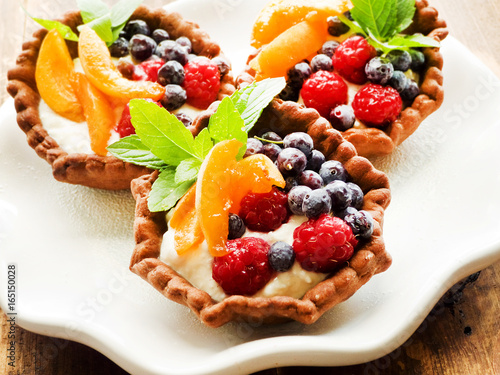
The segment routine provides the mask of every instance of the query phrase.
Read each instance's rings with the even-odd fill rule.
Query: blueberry
[[[293,266],[295,259],[295,253],[292,246],[282,241],[278,241],[271,245],[268,254],[268,258],[271,268],[279,272],[284,272],[289,270]]]
[[[285,188],[286,191],[289,191],[295,187],[299,185],[298,184],[297,180],[295,176],[288,176],[290,177],[286,177],[285,180],[286,183]]]
[[[316,189],[305,195],[302,206],[302,210],[308,218],[314,218],[318,217],[322,214],[330,212],[331,208],[331,199],[328,193],[325,189]]]
[[[182,85],[184,81],[185,76],[185,72],[183,67],[178,61],[173,60],[171,61],[167,61],[158,71],[158,76],[157,80],[161,85],[166,86],[167,84],[171,84]]]
[[[193,121],[188,115],[182,112],[180,112],[175,115],[186,127],[187,127],[191,125]]]
[[[365,72],[369,80],[377,84],[386,85],[392,76],[394,71],[392,64],[387,59],[379,57],[373,57],[368,63],[365,67]]]
[[[306,157],[310,157],[313,147],[314,149],[314,144],[312,139],[310,135],[304,132],[295,132],[289,134],[285,136],[283,140],[283,144],[285,148],[296,148],[303,152]]]
[[[279,154],[282,150],[280,146],[276,144],[272,143],[267,143],[263,145],[262,149],[262,153],[271,159],[273,162],[276,161]]]
[[[229,220],[228,225],[229,229],[228,238],[230,240],[236,239],[242,237],[246,230],[246,227],[243,221],[238,215],[234,214],[230,213],[232,214],[229,214]]]
[[[135,64],[130,60],[126,58],[120,58],[117,63],[117,68],[122,75],[123,76],[128,79],[132,80],[135,68]]]
[[[166,30],[162,29],[156,29],[152,32],[151,36],[156,42],[158,44],[165,40],[169,40],[170,39],[170,35],[169,34]]]
[[[247,146],[246,151],[243,157],[247,157],[251,155],[262,153],[262,150],[263,146],[262,142],[255,138],[248,138],[247,141]]]
[[[185,48],[180,45],[174,41],[170,40],[165,40],[159,44],[156,50],[156,54],[165,61],[169,61],[174,60],[178,62],[183,66],[187,63],[188,59],[188,53]]]
[[[357,209],[361,209],[363,205],[364,194],[360,187],[356,184],[348,181],[347,186],[351,192],[352,201],[351,206]]]
[[[303,209],[303,202],[306,195],[310,193],[313,190],[307,186],[301,185],[293,187],[289,192],[288,195],[288,205],[293,214],[300,215],[304,215]]]
[[[188,54],[192,52],[192,44],[189,38],[185,37],[186,36],[182,36],[178,38],[177,37],[176,42],[178,44],[185,48]]]
[[[318,172],[321,167],[321,166],[325,161],[325,157],[323,153],[318,150],[314,149],[313,149],[310,156],[309,156],[307,164],[306,169],[312,170]]]
[[[123,30],[128,39],[132,38],[133,36],[137,34],[141,34],[149,36],[151,33],[150,29],[148,25],[145,21],[141,20],[130,20],[126,25]]]
[[[344,220],[347,215],[357,213],[358,211],[356,208],[352,207],[347,207],[347,208],[341,211],[336,212],[335,215],[343,220]]]
[[[262,134],[260,138],[262,138],[262,139],[274,142],[281,142],[284,140],[276,133],[271,131],[265,132],[267,133]]]
[[[425,64],[425,56],[421,51],[413,49],[410,49],[409,52],[411,56],[411,63],[410,68],[414,71],[420,71],[424,68]]]
[[[327,18],[328,27],[328,31],[330,35],[335,36],[340,36],[346,33],[350,30],[350,28],[340,20],[338,16],[332,16]]]
[[[299,100],[300,92],[300,88],[297,88],[293,86],[290,82],[286,82],[288,83],[280,93],[278,97],[284,101],[291,101],[296,102]]]
[[[123,37],[119,37],[109,48],[110,53],[112,57],[121,57],[125,56],[129,54],[128,45],[129,47],[129,41]]]
[[[147,59],[152,56],[157,46],[156,42],[148,36],[141,34],[136,34],[130,39],[129,46],[129,52],[133,58],[139,61],[143,61]]]
[[[353,21],[355,20],[353,18],[350,10],[347,11],[346,10],[343,14],[348,20]]]
[[[402,99],[406,101],[411,102],[419,95],[420,90],[417,83],[416,82],[412,80],[408,80],[408,86],[400,94]]]
[[[401,94],[407,87],[409,82],[408,79],[405,74],[401,71],[394,71],[393,75],[389,81],[388,80],[388,85],[392,87],[396,90]]]
[[[220,75],[222,77],[226,75],[231,69],[231,67],[228,61],[224,58],[220,56],[217,56],[212,59],[212,60],[215,64],[216,63],[219,69]]]
[[[372,216],[366,211],[361,210],[356,212],[345,215],[344,220],[352,229],[353,233],[356,237],[360,237],[364,239],[369,239],[373,233],[374,226],[374,222]]]
[[[288,72],[288,82],[292,87],[297,88],[301,88],[305,80],[309,78],[312,73],[312,69],[308,63],[303,62],[297,64],[292,68]]]
[[[330,121],[333,128],[340,131],[345,131],[353,127],[355,123],[355,117],[354,112],[351,106],[347,105],[340,105],[331,110],[330,115]]]
[[[332,58],[328,56],[325,54],[319,54],[315,56],[314,56],[311,61],[311,67],[313,72],[316,72],[321,70],[326,71],[332,71],[333,67]]]
[[[344,181],[337,180],[332,182],[325,186],[325,189],[328,193],[331,199],[332,209],[334,211],[340,211],[345,209],[352,204],[352,195],[350,190],[347,185]]]
[[[291,148],[286,148],[281,151],[276,161],[278,167],[281,173],[285,175],[297,175],[305,169],[307,162],[307,158],[303,152],[298,149],[290,147]]]
[[[347,172],[342,164],[338,161],[332,160],[324,162],[320,169],[319,173],[323,180],[325,184],[329,184],[331,182],[336,180],[347,181],[348,176]]]
[[[334,55],[336,50],[340,44],[339,42],[335,41],[331,40],[333,41],[329,41],[325,42],[319,52],[320,53],[329,56],[331,59]]]
[[[163,97],[160,101],[163,107],[169,111],[172,111],[179,108],[184,105],[187,99],[186,91],[182,87],[178,85],[172,84],[168,84],[165,88],[165,93]]]
[[[412,61],[410,53],[406,51],[402,50],[392,50],[387,54],[387,58],[392,64],[394,68],[394,70],[399,71],[405,72],[406,71],[410,68],[411,62]]]
[[[297,178],[299,185],[304,185],[309,187],[314,190],[314,189],[318,189],[322,187],[323,185],[323,181],[319,174],[317,172],[310,170],[305,170],[299,174]]]

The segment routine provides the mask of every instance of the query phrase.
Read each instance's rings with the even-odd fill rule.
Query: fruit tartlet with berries
[[[230,64],[214,41],[194,23],[183,19],[178,13],[136,5],[137,1],[122,0],[106,12],[106,4],[100,9],[84,9],[68,13],[59,21],[33,19],[46,28],[34,32],[34,39],[25,43],[16,65],[8,74],[8,92],[14,97],[18,124],[27,135],[28,142],[38,155],[52,165],[54,177],[59,181],[105,189],[128,189],[132,179],[151,171],[147,167],[126,163],[110,154],[107,149],[111,143],[135,132],[130,120],[129,100],[136,99],[149,101],[174,113],[187,128],[191,130],[194,118],[212,103],[235,92]]]
[[[314,110],[304,108],[295,103],[272,100],[285,86],[285,79],[271,79],[252,84],[234,94],[196,120],[196,137],[192,138],[173,115],[162,127],[169,136],[162,141],[149,135],[156,124],[136,124],[136,115],[150,111],[158,113],[164,110],[149,103],[133,101],[131,113],[139,141],[151,152],[148,158],[157,171],[131,181],[132,192],[136,200],[135,236],[136,245],[131,262],[131,270],[146,280],[169,299],[187,306],[208,326],[217,327],[231,321],[258,319],[267,324],[293,320],[308,324],[315,322],[323,313],[351,296],[375,274],[385,271],[392,264],[382,238],[383,213],[390,201],[389,183],[385,174],[375,169],[367,159],[358,156],[355,149]],[[130,163],[136,162],[125,150],[129,140],[123,139],[110,149]],[[162,145],[175,143],[181,156],[175,160],[162,153]]]
[[[273,0],[261,11],[253,27],[251,45],[257,49],[250,57],[245,72],[238,77],[237,86],[243,86],[256,79],[284,76],[287,80],[287,87],[278,95],[282,100],[298,102],[309,108],[315,109],[352,143],[360,155],[369,157],[389,154],[418,128],[419,124],[442,104],[443,98],[442,56],[439,49],[440,43],[447,35],[446,23],[438,17],[437,11],[428,5],[427,0],[392,0],[350,1],[344,0],[311,2],[298,0]]]

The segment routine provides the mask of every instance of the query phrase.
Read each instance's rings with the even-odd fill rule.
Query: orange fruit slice
[[[74,72],[74,64],[69,52],[66,44],[63,38],[57,30],[53,29],[47,33],[41,45],[37,61],[35,75],[38,90],[41,97],[53,111],[63,117],[76,122],[81,122],[85,120],[83,113],[83,109],[74,91],[72,84],[72,79]]]
[[[85,119],[88,125],[91,145],[91,149],[98,155],[103,156],[107,155],[107,148],[109,140],[111,136],[111,131],[116,123],[116,117],[114,109],[104,94],[91,84],[84,74],[80,73],[75,73],[74,80],[74,86],[79,100],[83,106]]]
[[[79,56],[81,61],[82,67],[88,79],[93,85],[106,94],[115,97],[122,97],[130,99],[135,98],[150,98],[156,101],[161,99],[165,91],[165,87],[156,82],[146,81],[132,81],[123,77],[114,64],[111,58],[109,50],[104,41],[100,39],[96,32],[86,25],[80,31],[78,47]]]
[[[235,139],[218,142],[212,149],[204,160],[199,171],[196,189],[196,209],[198,213],[202,232],[206,241],[211,255],[216,256],[222,256],[228,253],[226,245],[229,230],[228,229],[229,210],[231,206],[231,194],[234,187],[232,179],[237,162],[236,157],[243,144]]]
[[[174,241],[176,251],[180,256],[203,242],[204,238],[200,223],[199,217],[196,208],[196,184],[194,184],[177,204],[173,215],[169,223],[170,227],[175,230]]]

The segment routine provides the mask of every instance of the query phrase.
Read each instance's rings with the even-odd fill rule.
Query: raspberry
[[[328,118],[332,109],[339,105],[347,103],[348,97],[348,87],[347,85],[340,76],[332,72],[324,71],[318,71],[305,81],[301,93],[304,103],[307,107],[316,109],[323,117]]]
[[[305,270],[323,273],[332,272],[352,257],[357,241],[350,227],[341,219],[337,217],[333,217],[327,214],[323,214],[318,219],[311,219],[301,225],[295,229],[293,247],[296,254],[296,259]]]
[[[251,193],[245,196],[242,200],[239,215],[242,218],[248,229],[256,231],[267,232],[272,231],[280,227],[283,223],[287,221],[289,217],[287,194],[282,192],[274,187],[270,193]]]
[[[384,87],[374,84],[369,84],[361,89],[355,96],[352,105],[356,117],[367,126],[382,127],[396,120],[401,112],[402,108],[402,100],[398,92],[390,86]]]
[[[231,252],[226,255],[214,259],[212,270],[212,277],[222,288],[229,295],[245,295],[249,296],[254,294],[267,284],[273,275],[274,272],[269,264],[268,253],[270,246],[265,240],[258,238],[248,237],[227,241],[227,249]]]
[[[133,80],[138,81],[149,81],[156,82],[158,77],[158,71],[164,64],[163,60],[159,59],[151,59],[153,60],[148,60],[141,63],[135,67],[133,75]]]
[[[128,102],[123,111],[120,119],[114,130],[120,135],[120,138],[122,138],[136,133],[134,127],[131,122],[131,116],[130,111],[129,104]],[[162,107],[160,103],[156,102],[151,99],[147,98],[142,100],[144,100],[155,103],[159,106]]]
[[[220,86],[220,75],[218,65],[207,58],[201,57],[197,57],[190,61],[184,66],[185,72],[185,78],[183,86],[187,94],[187,103],[199,109],[206,109],[210,104],[216,100]]]
[[[338,71],[340,75],[352,83],[361,84],[365,83],[367,79],[365,71],[365,66],[371,58],[375,57],[377,53],[374,47],[369,44],[362,36],[353,36],[342,42],[335,52],[333,59],[334,68]]]

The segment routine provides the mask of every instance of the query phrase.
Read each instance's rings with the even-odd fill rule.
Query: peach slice
[[[66,44],[63,38],[57,30],[53,29],[47,33],[41,45],[37,61],[35,75],[37,86],[40,96],[52,110],[61,116],[76,122],[81,122],[85,120],[82,107],[74,91],[72,84],[72,79],[74,72],[74,64],[69,52]]]
[[[198,214],[196,208],[196,184],[194,184],[177,204],[173,215],[169,223],[170,227],[175,230],[174,241],[176,251],[180,256],[202,243],[204,239],[204,236],[202,231]]]
[[[150,98],[156,101],[161,100],[166,88],[158,83],[149,81],[134,81],[126,79],[118,70],[112,61],[109,50],[104,41],[100,39],[96,32],[87,26],[81,28],[79,38],[78,49],[79,55],[83,69],[88,79],[93,85],[106,94],[115,97],[121,97],[130,99],[135,98]]]
[[[116,118],[114,109],[106,96],[90,83],[84,74],[80,73],[75,73],[74,82],[75,91],[84,109],[84,114],[88,125],[91,145],[91,149],[98,155],[103,156],[107,155],[107,148],[109,140],[111,136],[111,131],[116,123]]]

